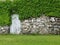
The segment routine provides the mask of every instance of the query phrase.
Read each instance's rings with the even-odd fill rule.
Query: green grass
[[[60,35],[0,35],[0,45],[60,45]]]

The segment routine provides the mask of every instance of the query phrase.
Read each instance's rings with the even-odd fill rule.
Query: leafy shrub
[[[0,25],[9,25],[11,21],[10,22],[11,18],[10,20],[12,14],[15,13],[19,14],[20,20],[29,19],[27,18],[35,17],[35,18],[40,16],[42,14],[46,14],[44,15],[51,16],[60,17],[60,0],[17,0],[19,1],[15,0],[12,2],[11,2],[7,0],[6,2],[0,2]],[[14,12],[13,13],[13,11],[14,11]]]

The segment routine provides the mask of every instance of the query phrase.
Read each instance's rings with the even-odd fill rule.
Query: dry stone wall
[[[34,18],[26,20],[25,19],[22,23],[22,33],[27,34],[60,34],[60,18],[53,17],[49,17],[42,15],[44,16],[37,17],[39,18]]]
[[[0,26],[0,34],[8,34],[9,32],[9,26]]]
[[[22,24],[21,29],[21,33],[24,34],[60,34],[60,18],[52,17],[48,17],[44,15],[41,16],[37,18],[28,19],[21,22],[21,26]],[[11,26],[0,26],[0,34],[8,34],[9,32],[9,27]]]

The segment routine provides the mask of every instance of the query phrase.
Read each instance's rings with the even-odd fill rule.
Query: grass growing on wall
[[[15,13],[19,14],[20,20],[28,19],[29,18],[34,17],[38,17],[42,14],[44,14],[48,16],[60,17],[60,0],[15,0],[12,2],[11,2],[7,0],[6,2],[0,2],[0,25],[4,25],[8,24],[6,25],[10,24],[11,20],[10,22],[11,19],[10,18],[11,14]],[[16,12],[11,12],[14,10]]]

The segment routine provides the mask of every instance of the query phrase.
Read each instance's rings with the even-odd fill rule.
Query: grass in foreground
[[[60,35],[0,35],[0,45],[60,45]]]

